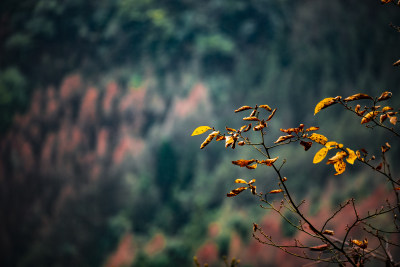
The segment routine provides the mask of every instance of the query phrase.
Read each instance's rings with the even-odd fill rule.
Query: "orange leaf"
[[[252,109],[252,107],[248,106],[243,106],[235,110],[235,114],[237,112],[245,111],[244,110]]]
[[[257,163],[256,163],[252,165],[247,165],[246,168],[249,169],[256,169],[257,167]]]
[[[254,159],[249,160],[239,159],[241,160],[232,161],[232,164],[237,165],[241,167],[244,167],[257,161]]]
[[[309,127],[309,128],[305,130],[306,132],[319,130],[319,127],[317,127],[311,126],[313,127]]]
[[[208,136],[202,144],[201,143],[200,149],[202,149],[212,141],[215,136],[219,135],[220,132],[219,131],[215,131],[210,134]]]
[[[368,241],[366,237],[363,241],[357,240],[351,240],[352,243],[363,249],[366,249],[368,245]]]
[[[271,194],[275,194],[283,192],[283,190],[281,189],[274,189],[276,190],[272,190],[268,193]]]
[[[259,131],[266,127],[266,125],[262,124],[260,124],[254,127],[253,128],[254,131]]]
[[[218,135],[216,139],[216,141],[220,141],[225,140],[225,136],[221,135]]]
[[[273,143],[278,143],[283,142],[294,137],[293,135],[287,135],[285,136],[281,136]]]
[[[245,142],[243,141],[239,141],[238,144],[240,146],[244,146],[245,144]]]
[[[235,196],[247,189],[247,187],[240,187],[238,188],[237,188],[233,190],[229,193],[226,195],[229,197]]]
[[[315,108],[314,115],[315,115],[320,111],[325,108],[337,103],[337,98],[330,97],[322,100],[317,104]]]
[[[361,123],[362,124],[368,123],[369,122],[376,117],[376,115],[380,113],[379,111],[372,111],[368,113],[362,118]]]
[[[244,117],[243,120],[248,121],[260,121],[257,117],[253,116],[249,117]]]
[[[276,107],[269,116],[266,121],[270,121],[274,115],[277,109]]]
[[[260,164],[264,164],[268,166],[272,166],[273,164],[279,157],[275,157],[277,158],[268,159],[260,161],[256,161]]]
[[[373,99],[372,97],[366,94],[360,93],[353,95],[346,98],[343,100],[346,102],[357,100],[364,99]]]
[[[244,180],[242,179],[237,179],[236,178],[235,183],[242,183],[246,184],[248,183]]]
[[[258,107],[266,109],[266,110],[270,112],[273,110],[267,105],[261,105]]]
[[[400,59],[398,60],[392,64],[394,65],[392,66],[399,66],[400,64]]]
[[[236,129],[230,128],[226,126],[226,130],[232,132],[236,132]]]

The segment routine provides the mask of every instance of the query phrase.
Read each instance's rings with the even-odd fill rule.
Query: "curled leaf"
[[[244,132],[246,132],[250,130],[252,125],[251,123],[248,125],[247,126],[243,131]]]
[[[218,135],[216,139],[216,141],[220,141],[225,140],[225,136],[221,135]]]
[[[215,136],[219,135],[220,132],[219,131],[215,131],[210,134],[208,136],[202,144],[201,143],[200,149],[202,149],[212,141]]]
[[[354,162],[357,158],[357,157],[356,153],[352,150],[348,148],[346,148],[349,154],[347,158],[346,159],[347,162],[351,164],[354,164]]]
[[[233,190],[229,193],[227,195],[228,197],[232,197],[237,195],[247,189],[247,187],[241,187],[237,188]]]
[[[276,190],[272,190],[268,193],[271,194],[275,194],[283,192],[283,189],[274,189]]]
[[[250,180],[248,183],[249,185],[254,183],[256,180],[254,179]]]
[[[311,147],[313,143],[311,142],[300,141],[300,145],[301,145],[303,146],[305,151],[308,151]]]
[[[372,97],[366,94],[360,93],[353,95],[346,98],[343,100],[346,102],[357,100],[364,99],[373,99]]]
[[[285,136],[281,136],[273,143],[278,143],[283,142],[294,137],[293,135],[287,135]]]
[[[316,164],[320,162],[325,158],[327,154],[329,149],[325,147],[324,147],[320,149],[315,155],[313,159],[313,163]]]
[[[337,102],[336,98],[330,97],[322,100],[317,104],[315,108],[314,115],[315,115],[321,110],[332,105],[337,103]]]
[[[244,167],[257,161],[254,159],[249,160],[239,159],[241,160],[232,161],[232,164],[237,165],[241,167]]]
[[[226,130],[230,132],[236,132],[236,129],[231,128],[226,126]]]
[[[236,178],[235,183],[242,183],[246,184],[248,183],[244,180],[242,179],[237,179]]]
[[[392,93],[387,91],[383,92],[380,96],[377,101],[379,102],[380,101],[386,100],[392,97]]]
[[[240,146],[244,146],[245,144],[245,142],[243,141],[239,141],[238,144]]]
[[[258,107],[266,109],[266,110],[270,112],[273,110],[267,105],[261,105]]]
[[[313,127],[310,127],[305,130],[306,132],[319,130],[321,128],[317,127],[311,126]]]
[[[260,164],[264,164],[268,166],[272,166],[273,164],[279,157],[275,157],[277,158],[268,159],[259,161],[256,161]]]
[[[233,136],[226,136],[225,139],[225,147],[228,148],[230,146],[234,147],[233,146],[234,142],[235,144],[235,138],[234,140]]]
[[[322,244],[324,245],[314,246],[309,248],[310,250],[315,251],[323,251],[329,248],[329,245],[327,244]]]
[[[386,114],[382,114],[380,117],[380,123],[382,123],[387,119],[388,115]]]
[[[394,65],[392,66],[399,66],[400,64],[400,59],[398,60],[392,64]]]
[[[342,161],[345,156],[347,156],[347,153],[343,151],[338,151],[335,156],[332,157],[328,159],[327,164],[334,164],[339,161]]]
[[[252,107],[248,106],[243,106],[235,110],[235,113],[250,109],[252,109]]]
[[[253,116],[249,117],[244,117],[243,120],[248,121],[260,121],[257,117]]]
[[[338,175],[342,174],[345,170],[346,168],[346,164],[343,160],[339,160],[334,163],[334,167],[336,171],[337,172],[333,175]]]
[[[277,108],[275,108],[269,116],[266,121],[270,121],[273,117],[276,112]]]
[[[196,128],[191,135],[192,136],[199,135],[205,133],[207,131],[212,129],[211,127],[207,126],[200,126]]]
[[[363,249],[366,249],[368,245],[368,241],[366,237],[363,241],[357,240],[351,240],[351,244],[352,243]]]
[[[308,137],[310,139],[322,145],[325,145],[327,143],[328,139],[324,136],[320,134],[313,133],[312,135]]]
[[[382,112],[387,112],[385,111],[393,110],[393,108],[389,106],[384,106],[386,107],[382,108]]]
[[[256,163],[252,165],[246,165],[246,168],[249,169],[256,169],[257,167],[257,163]]]
[[[266,127],[266,124],[260,124],[258,125],[253,127],[254,132],[255,131],[259,131]]]

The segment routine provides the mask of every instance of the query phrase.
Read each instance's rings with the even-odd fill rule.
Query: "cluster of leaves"
[[[371,165],[371,160],[375,159],[375,155],[369,156],[367,151],[362,148],[355,151],[335,141],[330,141],[326,136],[314,132],[320,129],[314,126],[306,128],[303,123],[294,128],[280,129],[285,135],[280,136],[273,144],[267,145],[265,141],[266,130],[277,109],[272,110],[267,104],[253,107],[242,106],[234,112],[251,111],[250,115],[241,119],[247,123],[238,129],[226,127],[226,134],[209,126],[201,126],[195,129],[191,136],[198,135],[212,130],[200,147],[202,149],[214,140],[219,141],[225,140],[225,147],[235,149],[236,145],[241,146],[251,146],[261,153],[264,159],[240,159],[231,162],[235,165],[253,170],[262,165],[272,168],[278,176],[278,188],[265,193],[256,191],[255,179],[251,179],[248,183],[245,179],[236,179],[235,183],[243,185],[227,193],[227,197],[233,197],[249,189],[254,196],[267,205],[265,208],[276,212],[296,229],[320,241],[321,245],[313,246],[305,245],[295,239],[294,245],[279,245],[256,224],[253,225],[253,237],[261,243],[273,246],[295,256],[319,262],[334,262],[342,266],[348,262],[353,266],[364,266],[368,259],[373,258],[384,261],[390,265],[396,264],[391,255],[388,245],[400,246],[396,239],[389,241],[384,234],[400,234],[398,213],[400,212],[400,199],[398,194],[400,181],[393,178],[385,154],[391,147],[389,142],[382,146],[382,162],[377,166]],[[364,217],[359,216],[354,198],[339,207],[324,223],[322,229],[314,226],[300,208],[304,200],[298,204],[293,200],[292,193],[286,184],[287,178],[281,174],[285,160],[278,166],[279,156],[271,157],[271,150],[275,148],[295,142],[299,143],[305,151],[309,150],[314,143],[323,146],[316,153],[312,162],[316,164],[324,160],[330,150],[335,150],[336,154],[329,158],[326,163],[334,166],[337,175],[344,173],[346,169],[346,162],[352,165],[357,161],[370,167],[387,178],[393,189],[395,201],[386,200],[387,205],[370,213]],[[377,103],[390,99],[392,92],[384,92],[378,97],[373,97],[360,93],[344,98],[340,96],[325,98],[316,105],[314,115],[326,108],[338,103],[362,118],[360,123],[372,128],[378,126],[389,131],[396,136],[400,136],[394,128],[387,125],[387,118],[391,125],[396,125],[398,112],[391,106],[380,107]],[[346,232],[343,238],[335,237],[335,230],[325,229],[329,222],[348,205],[353,207],[355,218],[353,224],[346,226]],[[390,213],[393,217],[393,225],[394,231],[382,230],[370,223],[369,219]],[[361,241],[350,237],[352,230],[361,224],[365,225],[362,230],[380,242],[377,247],[370,249],[366,235]],[[306,253],[298,254],[289,249],[293,248],[306,250],[330,252],[330,256],[324,257],[325,253],[315,256]],[[282,194],[282,199],[278,207],[266,199],[268,194]],[[254,142],[245,134],[251,129],[260,133],[261,142]],[[360,104],[353,106],[349,105],[359,100],[372,101],[362,109]],[[297,216],[298,222],[291,220],[284,214],[284,210],[291,212]],[[264,117],[263,112],[268,112]]]

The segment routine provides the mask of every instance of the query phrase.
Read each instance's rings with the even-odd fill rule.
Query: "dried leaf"
[[[311,126],[313,127],[310,127],[305,130],[306,132],[319,130],[321,128],[317,127]]]
[[[329,248],[329,245],[327,244],[322,244],[324,245],[314,246],[309,248],[310,250],[315,251],[323,251]]]
[[[248,183],[249,185],[253,184],[256,180],[254,179],[250,180]]]
[[[375,169],[377,170],[381,170],[383,166],[383,165],[382,161]]]
[[[268,166],[272,166],[273,164],[279,157],[275,157],[277,158],[268,159],[259,161],[256,161],[260,164],[264,164]]]
[[[192,136],[199,135],[205,133],[207,131],[212,129],[211,127],[207,126],[200,126],[196,128],[191,135]]]
[[[225,147],[228,148],[228,147],[233,145],[235,143],[235,139],[231,136],[226,136],[225,139]]]
[[[368,123],[369,122],[376,117],[376,115],[380,113],[379,111],[372,111],[368,113],[362,118],[361,123],[362,124]]]
[[[379,102],[380,101],[386,100],[392,97],[392,93],[387,91],[383,92],[380,96],[377,101]]]
[[[328,159],[327,164],[334,164],[339,161],[343,161],[343,159],[346,155],[347,157],[347,153],[343,151],[338,151],[335,156],[332,157]]]
[[[356,113],[359,113],[361,106],[358,104],[357,104],[354,110]]]
[[[346,98],[343,100],[346,102],[357,100],[364,99],[372,99],[370,100],[374,99],[370,96],[366,94],[360,93],[353,95]]]
[[[266,121],[270,121],[274,115],[277,109],[276,107],[269,116]]]
[[[251,113],[249,117],[252,117],[256,115],[257,109],[254,109]]]
[[[395,189],[394,187],[394,190],[399,191],[400,189],[400,187],[396,187]]]
[[[280,131],[290,134],[293,132],[295,132],[295,128],[289,128],[287,129],[280,129]]]
[[[242,179],[237,179],[236,178],[235,183],[242,183],[246,184],[248,183],[244,180]]]
[[[392,116],[392,118],[391,116],[389,120],[391,124],[396,125],[397,121],[397,117],[396,116]]]
[[[303,146],[305,151],[308,151],[311,147],[313,143],[311,142],[300,141],[300,145],[301,145]]]
[[[393,108],[389,106],[384,106],[386,107],[382,108],[382,112],[387,112],[385,111],[393,110]]]
[[[342,174],[345,170],[346,168],[346,164],[343,160],[339,160],[334,163],[334,167],[336,171],[337,172],[333,175],[338,175]]]
[[[391,2],[394,0],[381,0],[381,2],[382,4],[386,4]]]
[[[253,195],[256,195],[256,186],[250,185],[249,185],[251,192]]]
[[[392,64],[394,65],[392,66],[399,66],[400,64],[400,59],[398,60]]]
[[[325,146],[326,147],[330,150],[334,148],[340,147],[341,144],[338,143],[334,141],[330,141],[326,143]]]
[[[236,132],[236,129],[230,128],[226,126],[226,130],[230,132]]]
[[[250,109],[252,109],[252,107],[248,106],[243,106],[235,110],[235,113]]]
[[[310,139],[322,145],[325,145],[327,143],[328,139],[324,136],[320,134],[313,133],[312,135],[308,137]]]
[[[232,164],[237,165],[241,167],[244,167],[257,161],[254,159],[249,160],[239,159],[241,160],[232,161]]]
[[[254,131],[259,131],[266,127],[264,124],[260,124],[254,127],[253,128]]]
[[[320,162],[325,158],[327,154],[329,149],[325,147],[321,148],[315,155],[313,161],[314,164],[316,164]]]
[[[258,107],[266,109],[266,110],[270,112],[273,110],[267,105],[261,105]]]
[[[243,120],[248,121],[260,121],[257,117],[253,116],[249,117],[244,117]]]
[[[273,143],[278,143],[283,142],[294,137],[293,135],[287,135],[285,136],[281,136]]]
[[[229,193],[228,192],[227,197],[232,197],[236,196],[240,193],[247,189],[247,187],[240,187],[238,188],[237,188],[233,190]]]
[[[254,223],[253,224],[253,232],[256,232],[259,227],[258,224]]]
[[[202,149],[212,141],[215,136],[219,135],[220,132],[219,131],[215,131],[210,134],[208,136],[202,144],[201,143],[200,149]]]
[[[351,164],[354,164],[354,162],[357,158],[357,157],[356,153],[352,150],[348,148],[346,148],[349,154],[349,155],[346,159],[347,162]]]
[[[334,235],[334,231],[332,230],[324,230],[323,233],[324,234],[333,236]]]
[[[322,100],[317,104],[315,108],[314,115],[315,115],[321,110],[332,105],[337,103],[337,102],[336,98],[330,97]]]
[[[239,141],[238,144],[240,146],[244,146],[245,144],[245,142],[243,141]]]
[[[246,132],[250,130],[252,125],[251,123],[248,125],[247,126],[243,131],[244,132]]]
[[[220,141],[225,140],[225,136],[221,135],[218,135],[216,139],[216,141]]]
[[[257,167],[257,163],[256,163],[252,165],[246,165],[246,168],[249,169],[256,169]]]
[[[268,193],[271,194],[275,194],[283,192],[283,189],[274,189],[276,190],[272,190]]]

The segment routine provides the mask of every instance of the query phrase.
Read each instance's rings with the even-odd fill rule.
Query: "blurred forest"
[[[399,7],[383,5],[377,0],[360,1],[218,0],[117,0],[68,0],[1,0],[0,8],[0,266],[191,266],[193,255],[215,267],[223,255],[240,258],[243,266],[292,266],[299,261],[250,239],[253,220],[275,231],[281,240],[289,240],[295,234],[278,218],[270,217],[247,193],[234,201],[226,198],[234,179],[249,174],[231,166],[230,161],[249,152],[244,150],[226,151],[222,145],[211,145],[204,151],[199,150],[200,139],[190,138],[190,134],[197,125],[240,127],[232,111],[242,105],[266,104],[278,108],[276,129],[296,126],[300,123],[324,127],[321,133],[355,148],[366,145],[377,148],[391,138],[377,129],[373,133],[359,125],[359,121],[335,108],[314,118],[312,113],[316,103],[326,97],[364,92],[375,96],[386,90],[393,92],[392,106],[400,107],[399,70],[391,65],[400,58],[400,34],[388,24],[400,25]],[[385,194],[385,189],[358,165],[344,177],[334,177],[331,168],[312,165],[313,154],[294,147],[279,152],[289,160],[284,172],[299,198],[307,198],[311,212],[317,219],[322,209],[329,209],[352,195],[364,202],[365,208]],[[254,178],[268,189],[268,174],[254,171]],[[400,146],[392,144],[392,163],[399,159]],[[398,174],[400,166],[393,166],[393,172]]]

